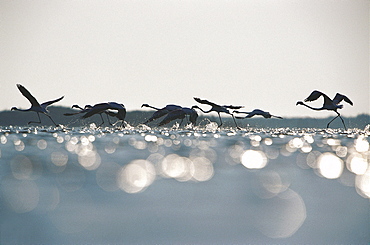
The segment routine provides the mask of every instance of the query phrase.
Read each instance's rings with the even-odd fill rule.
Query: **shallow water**
[[[100,128],[0,127],[0,208],[1,219],[0,244],[186,244],[192,243],[211,244],[267,244],[368,244],[370,240],[370,219],[369,215],[370,177],[369,131],[351,129],[347,131],[328,129],[275,129],[253,128],[240,130],[228,129],[217,130],[212,123],[203,128],[191,129],[153,129],[144,126],[126,129]]]

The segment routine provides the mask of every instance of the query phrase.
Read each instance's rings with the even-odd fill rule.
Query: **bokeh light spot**
[[[356,153],[356,152],[350,155],[347,160],[347,166],[348,170],[358,175],[361,175],[365,173],[368,167],[368,163],[366,158],[364,158],[360,153]]]
[[[151,185],[155,179],[156,173],[153,164],[146,160],[135,160],[131,162],[127,165],[121,168],[121,170],[119,171],[117,180],[119,188],[123,190],[128,193],[136,193],[144,191],[147,187]]]
[[[241,158],[241,162],[246,168],[253,169],[260,169],[265,167],[267,163],[267,159],[265,154],[261,151],[253,150],[247,150],[242,154]]]
[[[273,238],[285,238],[290,237],[296,233],[306,219],[306,209],[305,204],[303,200],[299,194],[290,189],[283,192],[272,198],[266,199],[262,199],[255,213],[255,221],[254,225],[260,232],[268,237]]]
[[[343,161],[335,155],[331,153],[327,152],[319,156],[318,161],[317,159],[318,164],[317,168],[318,167],[320,174],[326,178],[330,179],[334,179],[338,178],[342,174],[343,168]]]
[[[37,141],[37,147],[41,150],[43,150],[47,148],[47,141],[43,139],[41,139]]]

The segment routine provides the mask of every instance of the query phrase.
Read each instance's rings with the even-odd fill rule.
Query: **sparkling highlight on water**
[[[37,217],[43,221],[40,225],[62,235],[100,236],[104,233],[121,234],[128,238],[140,233],[142,226],[149,230],[150,235],[160,232],[159,229],[182,230],[184,235],[208,232],[216,237],[224,232],[234,232],[234,236],[240,238],[250,233],[262,240],[277,243],[292,241],[306,232],[312,232],[310,224],[318,219],[324,223],[343,213],[343,208],[355,198],[357,203],[370,198],[370,174],[369,131],[351,130],[345,133],[333,130],[300,129],[253,129],[236,131],[232,129],[219,130],[210,123],[201,128],[193,129],[165,129],[161,130],[144,127],[122,129],[83,127],[59,130],[37,127],[0,128],[0,194],[3,209],[9,219],[16,219],[17,215]],[[340,199],[342,204],[336,204],[342,213],[328,212],[329,198]],[[340,196],[343,191],[352,198],[343,201]],[[359,207],[353,205],[348,212]]]

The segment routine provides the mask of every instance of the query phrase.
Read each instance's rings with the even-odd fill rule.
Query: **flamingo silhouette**
[[[166,106],[162,108],[158,108],[151,106],[147,104],[144,104],[140,107],[146,107],[151,108],[155,110],[156,110],[150,118],[143,123],[144,124],[146,124],[155,120],[162,117],[167,114],[171,111],[182,109],[182,107],[177,105],[172,104],[166,105]]]
[[[346,96],[338,93],[336,94],[333,100],[331,99],[325,94],[319,91],[315,90],[303,101],[308,102],[309,102],[317,100],[320,96],[323,96],[324,100],[323,106],[320,108],[315,108],[308,105],[299,100],[296,104],[297,105],[303,105],[313,110],[328,110],[333,111],[338,115],[332,119],[327,125],[327,129],[329,127],[330,123],[339,117],[341,120],[344,126],[345,130],[347,130],[345,123],[340,114],[337,110],[343,108],[343,105],[339,104],[342,100],[343,100],[353,106],[353,104],[351,100]]]
[[[210,105],[211,107],[211,109],[207,111],[205,111],[199,107],[198,106],[194,106],[194,108],[196,108],[200,110],[204,113],[209,113],[213,111],[217,112],[220,120],[220,124],[217,126],[220,127],[224,124],[223,123],[220,114],[221,113],[225,113],[231,115],[238,130],[239,129],[240,129],[237,124],[235,118],[233,114],[229,112],[229,109],[239,109],[245,107],[243,106],[224,105],[223,106],[216,104],[207,100],[202,99],[195,97],[194,96],[194,100],[198,102],[198,103]]]
[[[84,113],[89,111],[92,107],[91,105],[85,105],[84,108],[83,108],[78,105],[72,105],[72,108],[76,108],[80,109],[80,111],[69,113],[65,113],[62,115],[69,116],[75,115],[79,114]]]
[[[126,110],[124,106],[121,103],[120,105],[124,108],[119,109],[115,109],[118,111],[114,112],[116,111],[111,111],[110,109],[105,111],[106,114],[112,117],[116,117],[117,119],[118,120],[114,123],[110,125],[114,125],[116,124],[120,121],[121,121],[121,125],[120,127],[124,126],[126,114]]]
[[[80,107],[81,106],[74,104],[76,105],[72,105],[72,108],[76,108],[80,109],[80,111],[69,113],[64,113],[65,116],[70,116],[85,113],[89,112],[93,107],[94,106],[89,105],[85,105],[84,108]],[[102,112],[98,113],[100,116],[102,121],[101,124],[98,125],[98,127],[104,124],[105,121],[104,120],[102,114],[105,113],[107,114],[108,123],[111,125],[112,125],[110,121],[107,113],[105,112],[107,111],[100,111]]]
[[[239,113],[239,114],[241,113],[248,114],[247,116],[243,117],[235,117],[238,119],[251,118],[255,116],[260,115],[264,117],[265,118],[269,118],[274,117],[279,119],[283,119],[282,117],[278,116],[271,115],[270,113],[259,109],[255,109],[251,112],[246,112],[232,111],[235,113]]]
[[[197,107],[198,106],[194,106],[191,108],[183,107],[180,109],[174,110],[169,112],[165,118],[160,122],[158,126],[162,126],[172,121],[177,119],[181,119],[180,125],[182,124],[183,120],[186,116],[187,115],[189,115],[189,120],[194,127],[196,125],[196,121],[198,117],[198,115],[196,111],[193,109]]]
[[[126,114],[126,110],[123,104],[121,104],[114,102],[108,102],[106,103],[102,103],[96,104],[86,112],[87,113],[81,117],[84,118],[84,119],[92,116],[96,114],[107,113],[105,114],[109,115],[119,118],[117,119],[123,121],[121,127],[124,123],[124,121]],[[107,110],[117,110],[117,112],[111,112]],[[112,125],[110,122],[109,123]]]
[[[32,106],[28,109],[18,109],[17,107],[13,107],[12,106],[11,111],[17,110],[18,111],[33,111],[37,113],[39,121],[32,121],[28,122],[28,124],[33,123],[41,123],[41,121],[39,113],[43,113],[44,115],[48,116],[55,126],[59,126],[60,125],[56,124],[49,114],[49,112],[47,109],[48,106],[61,100],[65,97],[63,96],[57,99],[45,102],[41,104],[37,101],[35,97],[23,86],[21,84],[17,84],[17,87],[22,94],[22,95],[28,99]]]

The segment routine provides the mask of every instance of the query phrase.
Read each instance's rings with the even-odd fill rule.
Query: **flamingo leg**
[[[343,119],[337,111],[336,114],[337,112],[337,116],[330,121],[327,125],[327,129],[328,128],[331,122],[335,120],[335,119],[339,117],[341,120],[346,131],[347,129]]]
[[[50,115],[46,114],[44,115],[47,115],[57,128],[59,125],[55,123],[55,122],[51,117]]]
[[[35,123],[41,123],[41,121],[40,116],[38,111],[37,113],[39,121],[38,122],[36,121],[29,121],[28,124]]]
[[[114,126],[114,124],[112,124],[109,118],[109,116],[110,115],[106,114],[108,122],[111,126]]]
[[[329,126],[331,123],[332,122],[337,118],[341,116],[340,115],[337,111],[337,116],[332,119],[327,125],[327,128],[329,128]]]
[[[220,125],[219,123],[218,128],[222,126],[223,124],[219,111],[218,114],[220,121]]]
[[[241,129],[237,124],[235,118],[233,114],[231,114],[232,117],[236,126],[236,128],[240,130]]]
[[[338,116],[334,117],[327,125],[327,128],[329,128],[330,123],[334,121]]]
[[[339,117],[341,120],[346,131],[347,131],[346,125],[345,125],[344,121],[340,115],[339,116]]]
[[[99,114],[101,118],[102,122],[102,123],[97,126],[99,127],[104,124],[104,120],[102,116],[102,114]]]

